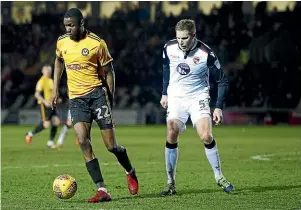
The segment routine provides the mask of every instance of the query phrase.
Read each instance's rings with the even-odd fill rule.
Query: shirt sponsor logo
[[[68,64],[70,65],[66,65],[67,69],[72,70],[78,70],[89,69],[89,66],[83,66],[79,64]]]
[[[179,56],[171,55],[170,54],[170,58],[173,59],[180,59],[180,57]]]
[[[177,72],[181,75],[185,75],[189,74],[190,70],[190,68],[188,64],[184,63],[180,63],[176,68]]]

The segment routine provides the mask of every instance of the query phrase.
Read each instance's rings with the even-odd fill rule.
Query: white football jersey
[[[190,51],[184,53],[179,47],[176,39],[170,41],[164,46],[163,55],[163,67],[167,72],[169,69],[169,78],[163,78],[163,87],[164,85],[164,81],[168,80],[167,92],[164,94],[164,86],[163,89],[163,95],[168,95],[170,97],[178,97],[200,95],[204,95],[209,97],[209,72],[208,61],[208,54],[212,57],[213,61],[211,65],[216,67],[216,68],[220,69],[220,65],[218,59],[209,47],[197,39]]]

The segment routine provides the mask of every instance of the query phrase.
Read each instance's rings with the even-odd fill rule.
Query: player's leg
[[[74,126],[74,128],[75,132],[79,139],[80,145],[80,147],[82,151],[85,163],[86,163],[87,169],[92,179],[99,189],[99,187],[104,187],[104,184],[101,172],[100,171],[99,164],[97,159],[93,151],[91,143],[90,134],[91,127],[91,123],[85,122],[77,122]]]
[[[221,168],[221,164],[217,144],[212,134],[212,121],[210,113],[209,103],[209,99],[205,99],[196,102],[197,106],[192,105],[191,112],[191,117],[194,127],[195,127],[200,138],[204,142],[205,152],[206,156],[213,170],[216,182],[224,191],[229,192],[233,190],[233,185],[224,178]]]
[[[50,137],[47,143],[47,146],[50,148],[55,149],[56,147],[55,143],[54,142],[55,137],[57,132],[58,127],[60,124],[60,120],[58,116],[54,113],[53,113],[51,118],[51,122]]]
[[[57,143],[58,148],[59,147],[62,147],[63,144],[66,136],[68,132],[68,130],[72,127],[71,114],[69,109],[68,111],[67,120],[65,124],[64,124],[60,133],[59,136]]]
[[[32,143],[32,139],[34,135],[49,127],[50,125],[50,119],[47,118],[47,115],[45,106],[42,104],[40,104],[40,109],[42,121],[34,128],[34,130],[27,132],[25,138],[27,144],[31,144]]]
[[[117,143],[115,136],[115,130],[116,129],[113,128],[109,129],[101,130],[101,134],[105,145],[107,148],[109,152],[113,153],[116,157],[118,161],[123,167],[127,173],[132,173],[134,170],[128,157],[126,149],[122,146]]]
[[[86,165],[88,171],[94,183],[96,184],[97,188],[100,188],[105,186],[101,171],[100,169],[98,160],[95,155],[91,144],[90,133],[91,127],[91,123],[85,122],[77,122],[74,126],[74,128],[75,132],[79,139],[80,145]]]
[[[138,179],[137,178],[135,169],[134,169],[128,156],[126,148],[118,144],[116,140],[115,133],[115,129],[113,128],[111,129],[107,129],[101,130],[102,137],[105,144],[109,152],[113,153],[116,157],[118,161],[124,169],[126,173],[127,177],[128,186],[129,192],[133,195],[137,194],[139,189]]]
[[[88,202],[95,202],[110,201],[111,197],[106,188],[105,187],[104,180],[101,171],[100,167],[99,162],[94,153],[92,148],[90,135],[91,129],[92,118],[91,117],[91,112],[89,106],[89,100],[84,98],[78,98],[74,99],[70,99],[70,109],[71,115],[73,120],[72,121],[75,133],[79,140],[80,145],[84,158],[87,170],[91,178],[97,187],[97,191],[96,195],[89,199]]]
[[[102,88],[98,90],[99,92],[99,98],[94,100],[92,105],[93,113],[93,118],[97,123],[101,131],[101,133],[104,143],[108,150],[115,155],[118,161],[122,166],[125,170],[127,175],[128,187],[131,194],[137,194],[138,190],[138,181],[135,170],[130,161],[127,152],[126,148],[118,144],[116,139],[112,114],[109,97],[107,93],[106,88]]]
[[[176,171],[178,156],[178,144],[179,134],[184,131],[186,128],[185,124],[188,118],[188,113],[181,110],[184,110],[180,105],[180,101],[175,101],[169,98],[169,106],[167,112],[167,137],[165,147],[165,161],[167,177],[167,188],[160,193],[164,196],[169,195],[176,194]]]

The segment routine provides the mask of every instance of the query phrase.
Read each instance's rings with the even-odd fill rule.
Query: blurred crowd
[[[275,11],[267,13],[267,2],[261,2],[257,4],[254,14],[244,14],[241,2],[234,3],[224,2],[220,8],[213,8],[210,15],[203,14],[201,10],[183,10],[179,16],[166,16],[160,9],[161,3],[157,4],[155,20],[150,22],[149,15],[149,10],[136,7],[123,7],[118,10],[108,19],[87,18],[84,23],[88,29],[98,35],[107,42],[110,52],[114,59],[114,64],[116,72],[116,85],[115,108],[141,108],[150,109],[154,107],[159,107],[162,85],[162,63],[161,59],[163,46],[169,40],[175,38],[174,26],[181,18],[191,18],[196,21],[197,31],[197,38],[203,41],[215,51],[228,75],[230,87],[225,107],[296,108],[301,96],[301,55],[300,28],[297,23],[301,18],[300,1],[292,11],[281,12]],[[58,37],[64,33],[62,22],[63,14],[33,14],[32,23],[19,25],[12,24],[2,25],[1,88],[2,108],[32,108],[37,105],[33,97],[36,82],[41,75],[40,68],[45,63],[53,64],[55,53],[55,44]],[[67,100],[66,75],[63,75],[61,94],[65,103]]]

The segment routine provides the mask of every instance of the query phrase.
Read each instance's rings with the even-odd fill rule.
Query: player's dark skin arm
[[[55,61],[54,72],[54,84],[53,88],[52,95],[50,102],[51,108],[54,109],[56,105],[58,97],[58,93],[60,80],[63,72],[63,61],[56,57]]]
[[[112,97],[114,97],[115,87],[115,75],[114,68],[112,62],[110,62],[110,63],[102,67],[105,74],[105,79],[109,88],[110,92],[112,95]]]

